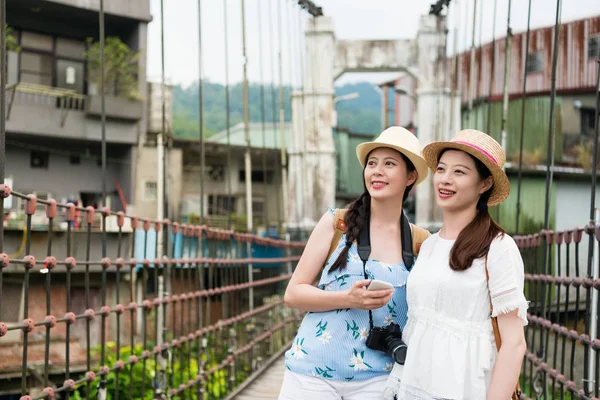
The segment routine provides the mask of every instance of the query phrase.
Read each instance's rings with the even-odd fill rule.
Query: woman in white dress
[[[423,154],[433,174],[434,193],[438,205],[443,211],[443,225],[440,231],[429,237],[422,245],[418,259],[407,281],[408,322],[403,332],[403,338],[409,347],[404,366],[396,364],[387,382],[385,393],[385,399],[510,399],[515,391],[526,346],[524,328],[527,323],[527,302],[524,295],[524,264],[516,244],[490,216],[487,207],[502,203],[509,195],[510,183],[502,168],[505,162],[505,153],[497,142],[485,133],[473,130],[462,130],[449,142],[436,142],[424,147]],[[497,317],[502,346],[497,350],[492,323],[493,317]]]

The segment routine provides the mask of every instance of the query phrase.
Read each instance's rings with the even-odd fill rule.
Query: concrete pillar
[[[450,89],[439,88],[441,89],[417,89],[417,116],[418,126],[417,135],[423,147],[434,141],[445,141],[450,139],[460,130],[460,94],[456,94],[454,98],[454,116],[450,127],[451,97]],[[416,224],[425,228],[436,230],[441,226],[441,215],[436,204],[432,189],[432,175],[431,170],[428,178],[416,187]]]
[[[328,206],[335,206],[335,147],[332,130],[332,118],[334,90],[334,79],[333,72],[335,52],[335,37],[331,18],[323,16],[308,20],[306,36],[306,71],[304,96],[296,95],[293,101],[293,111],[294,125],[292,143],[294,147],[290,152],[288,179],[289,183],[289,206],[286,217],[287,228],[299,227],[309,230],[313,228]],[[295,193],[302,187],[302,194]]]
[[[446,29],[444,17],[438,17],[431,15],[421,16],[419,32],[417,36],[418,56],[418,72],[419,78],[417,92],[417,134],[423,147],[432,142],[451,139],[458,131],[460,127],[460,94],[456,93],[453,101],[451,97],[451,91],[445,85],[450,83],[450,79],[444,79],[447,65],[443,65],[446,52]],[[432,230],[437,230],[441,225],[441,214],[438,210],[432,188],[432,176],[430,172],[429,177],[416,188],[416,224]],[[453,109],[454,117],[449,117]],[[454,108],[450,105],[454,100]]]
[[[288,228],[293,229],[300,228],[300,224],[305,214],[306,191],[305,158],[305,132],[303,128],[304,97],[302,92],[299,91],[292,93],[292,135],[290,143],[288,143],[288,168],[289,172],[288,177],[288,188],[289,192],[288,201],[288,209],[284,211],[287,219]]]

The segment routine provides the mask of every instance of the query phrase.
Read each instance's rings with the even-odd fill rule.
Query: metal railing
[[[21,97],[21,102],[28,104],[37,104],[41,103],[45,105],[52,104],[61,110],[60,126],[64,126],[69,110],[85,111],[86,95],[78,94],[75,90],[41,85],[23,82],[8,85],[6,89],[9,93],[7,113],[6,120],[10,120],[12,109],[17,95]]]
[[[594,399],[599,397],[600,343],[598,314],[600,282],[598,278],[598,244],[600,240],[600,225],[591,223],[584,228],[556,232],[544,231],[538,234],[514,237],[521,251],[526,268],[526,298],[531,301],[528,316],[529,323],[525,331],[528,349],[521,371],[521,384],[524,398],[561,398]],[[583,255],[582,249],[586,244],[588,253]]]
[[[14,333],[19,334],[9,348],[20,353],[20,399],[139,398],[218,399],[226,396],[273,354],[288,346],[295,333],[300,315],[284,307],[282,293],[304,244],[194,225],[180,225],[167,220],[157,221],[116,213],[118,232],[117,246],[108,253],[106,239],[106,220],[111,214],[109,209],[78,208],[73,204],[60,204],[53,200],[39,200],[33,195],[12,192],[3,184],[0,191],[4,197],[13,196],[23,199],[27,229],[25,257],[14,259],[0,253],[0,305],[3,300],[3,282],[17,273],[23,284],[22,317],[14,322],[0,316],[0,359],[7,351],[3,344]],[[60,213],[68,223],[74,221],[77,209],[84,217],[86,258],[77,260],[72,256],[71,223],[66,224],[66,254],[59,255],[53,247],[54,222]],[[31,254],[31,218],[39,204],[45,206],[48,223],[46,254]],[[102,220],[102,240],[93,244],[91,227],[98,213]],[[143,232],[144,241],[134,241],[134,235],[121,232],[126,220],[133,230]],[[144,246],[144,260],[130,259],[136,252],[136,246]],[[101,246],[102,257],[96,260],[90,256],[93,246]],[[164,252],[159,247],[161,233],[165,239]],[[75,289],[83,293],[83,298],[74,298]],[[33,304],[34,299],[45,298],[44,304]],[[35,350],[33,346],[43,347],[43,357]],[[149,236],[156,240],[155,246],[149,246]],[[268,256],[253,257],[257,252]],[[5,391],[8,385],[0,384]]]

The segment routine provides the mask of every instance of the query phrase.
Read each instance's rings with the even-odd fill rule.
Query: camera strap
[[[369,278],[366,272],[366,264],[370,255],[371,250],[370,241],[370,219],[367,219],[363,227],[360,231],[357,240],[357,247],[359,256],[363,263],[363,274],[365,279],[369,279]],[[368,310],[369,316],[369,320],[370,330],[372,330],[374,326],[372,312],[371,310]]]
[[[400,225],[402,244],[402,255],[405,266],[408,271],[412,269],[414,262],[414,255],[412,251],[412,233],[408,219],[403,210],[401,217],[401,221]],[[363,274],[365,279],[369,279],[369,278],[366,272],[366,264],[369,258],[371,250],[370,241],[370,218],[368,218],[359,233],[357,240],[357,247],[359,256],[363,263]],[[372,313],[369,309],[369,319],[370,329],[374,328]]]

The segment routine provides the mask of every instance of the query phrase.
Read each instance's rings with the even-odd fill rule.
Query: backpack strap
[[[345,232],[347,228],[345,221],[345,216],[347,212],[347,209],[336,209],[334,217],[334,225],[333,223],[334,230],[334,234],[330,246],[328,254],[326,261],[330,258],[332,254],[335,250],[340,240]]]
[[[422,243],[432,234],[427,230],[411,223],[412,239],[412,250],[415,257],[419,254]]]

